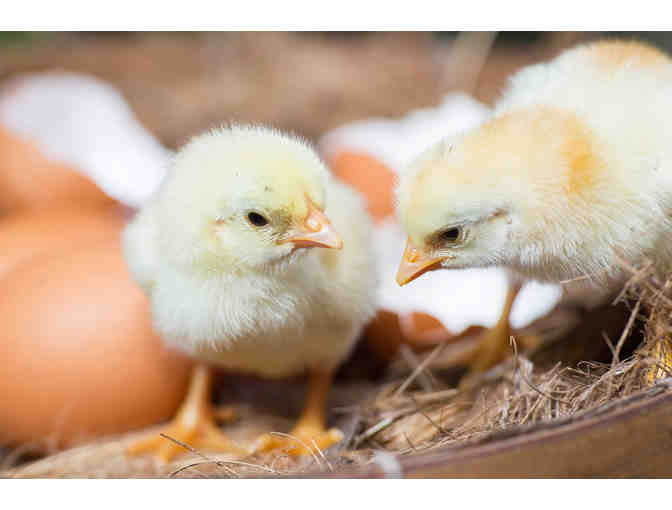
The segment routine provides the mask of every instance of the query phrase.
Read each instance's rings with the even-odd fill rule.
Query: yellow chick
[[[172,169],[152,199],[124,231],[124,255],[133,275],[149,296],[155,327],[167,343],[204,362],[196,368],[187,400],[165,433],[192,446],[246,453],[218,430],[210,403],[211,365],[272,378],[309,372],[310,380],[305,409],[292,433],[294,440],[264,434],[253,447],[256,452],[285,447],[292,453],[307,453],[306,446],[326,448],[342,439],[339,430],[325,428],[325,406],[333,372],[350,351],[364,324],[375,314],[375,273],[370,243],[372,226],[361,196],[333,178],[308,143],[265,127],[236,126],[214,130],[193,139],[176,155]],[[179,446],[160,437],[153,437],[131,446],[130,453],[153,451],[166,461],[181,450]]]
[[[572,48],[550,61],[525,68],[514,75],[489,119],[479,127],[437,143],[417,158],[398,186],[398,215],[409,237],[396,280],[402,285],[432,269],[506,266],[521,277],[554,282],[586,278],[605,285],[622,278],[620,259],[636,264],[645,258],[653,261],[661,271],[669,270],[672,259],[672,59],[651,46],[635,42],[604,41]]]

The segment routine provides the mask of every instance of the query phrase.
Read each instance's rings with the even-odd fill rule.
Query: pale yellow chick
[[[397,279],[402,285],[431,269],[505,266],[521,277],[554,282],[587,278],[604,285],[622,278],[620,259],[635,265],[650,258],[662,272],[669,269],[672,261],[672,60],[656,49],[636,42],[605,41],[572,48],[549,62],[527,67],[515,74],[497,104],[492,117],[481,126],[432,146],[416,160],[398,187],[398,215],[409,237]]]
[[[309,372],[310,384],[305,411],[291,434],[307,445],[325,448],[341,439],[339,431],[325,429],[325,407],[332,374],[349,353],[364,324],[374,315],[376,285],[371,246],[371,224],[363,201],[358,194],[333,178],[310,146],[296,138],[262,127],[238,126],[214,130],[197,137],[180,150],[161,188],[124,232],[124,254],[133,275],[150,297],[154,324],[166,342],[208,364],[267,377],[282,377]],[[188,399],[166,434],[191,445],[243,452],[216,428],[210,404],[210,372],[203,366],[197,367]],[[131,452],[154,451],[167,460],[180,448],[163,438],[153,438],[133,446]],[[307,452],[299,442],[265,435],[254,445],[257,451],[289,446],[294,454]]]

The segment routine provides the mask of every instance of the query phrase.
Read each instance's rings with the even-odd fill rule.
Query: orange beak
[[[417,278],[426,272],[439,269],[441,263],[446,257],[432,258],[428,257],[423,251],[413,246],[409,236],[401,261],[396,278],[397,283],[402,286]]]
[[[283,239],[280,243],[292,242],[296,248],[305,247],[319,247],[337,249],[343,248],[343,241],[332,225],[330,221],[324,213],[308,198],[308,213],[302,226],[294,231],[290,237]]]

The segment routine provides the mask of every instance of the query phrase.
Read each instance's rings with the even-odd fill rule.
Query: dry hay
[[[651,266],[647,265],[633,275],[615,301],[628,304],[630,313],[621,335],[614,341],[601,334],[611,353],[612,363],[581,361],[574,366],[567,366],[557,361],[551,368],[536,367],[533,352],[529,358],[517,353],[516,338],[511,338],[515,356],[484,375],[479,383],[464,391],[439,386],[431,390],[418,388],[404,391],[410,379],[421,372],[436,381],[436,377],[430,375],[433,363],[429,361],[441,347],[418,361],[419,373],[416,369],[401,385],[398,381],[387,384],[370,404],[363,420],[365,430],[358,438],[363,442],[402,454],[408,454],[439,447],[477,441],[512,427],[561,419],[595,409],[617,399],[629,396],[650,387],[652,380],[672,376],[672,366],[661,366],[661,354],[672,352],[670,337],[672,330],[672,278],[662,283],[653,275]],[[638,323],[643,324],[643,342],[633,354],[623,360],[621,354],[624,346]]]
[[[342,381],[335,389],[336,425],[345,430],[347,440],[336,448],[297,459],[282,454],[257,456],[241,459],[195,451],[185,444],[190,453],[163,467],[148,457],[129,459],[124,455],[124,448],[138,437],[137,433],[81,446],[5,472],[5,476],[92,477],[261,477],[337,472],[372,462],[380,450],[402,455],[410,455],[448,445],[466,445],[523,425],[548,423],[580,415],[649,388],[651,377],[663,378],[672,374],[672,367],[660,366],[658,353],[671,352],[670,333],[672,329],[672,279],[660,283],[648,266],[634,273],[616,300],[627,305],[626,323],[614,340],[601,334],[611,353],[612,362],[581,361],[572,365],[556,361],[550,364],[543,348],[522,353],[517,351],[519,342],[512,336],[514,356],[486,373],[468,389],[455,390],[456,372],[445,369],[460,360],[476,339],[466,339],[462,347],[440,345],[420,357],[406,350],[396,363],[389,367],[387,382],[378,385]],[[240,422],[225,429],[235,440],[249,440],[265,430],[288,430],[291,420],[252,407],[244,408]],[[641,346],[624,359],[621,354],[631,334],[640,329],[643,336]],[[557,310],[555,325],[571,323]],[[555,349],[567,349],[566,338],[555,343]],[[574,342],[585,343],[585,338],[574,338]],[[358,402],[352,402],[353,396],[363,396]]]

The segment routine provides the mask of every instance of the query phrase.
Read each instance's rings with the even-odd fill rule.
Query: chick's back
[[[672,59],[660,50],[646,44],[633,41],[606,40],[579,46],[563,53],[549,62],[528,67],[515,74],[495,108],[494,118],[511,118],[526,123],[529,112],[542,112],[535,118],[543,120],[535,125],[534,138],[551,144],[558,139],[550,122],[544,127],[543,118],[565,118],[579,135],[575,139],[583,144],[571,143],[566,148],[575,155],[569,171],[568,200],[578,203],[591,203],[591,221],[603,224],[601,231],[611,231],[610,238],[627,260],[637,260],[642,255],[656,258],[660,267],[672,267],[672,224],[669,220],[672,210],[672,74]],[[584,269],[588,273],[598,272],[604,268],[596,266]],[[601,253],[595,247],[588,252]],[[543,166],[533,171],[543,172]]]
[[[595,138],[595,150],[603,160],[602,166],[625,188],[632,187],[633,177],[639,177],[651,185],[650,192],[656,194],[661,178],[667,185],[672,185],[672,153],[669,142],[672,138],[672,58],[652,46],[634,41],[607,40],[582,45],[567,51],[550,61],[525,68],[514,75],[495,108],[495,117],[536,108],[548,108],[575,116],[577,121],[588,128]],[[668,172],[657,172],[666,167]]]

